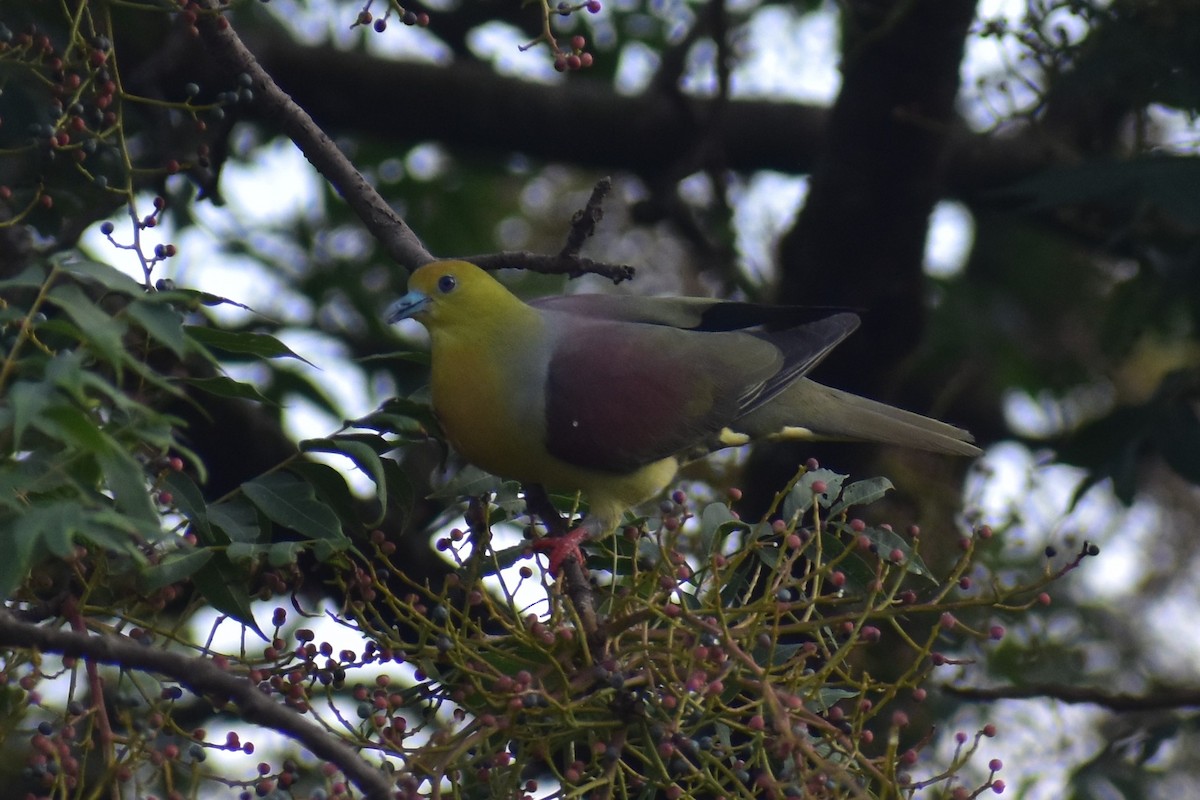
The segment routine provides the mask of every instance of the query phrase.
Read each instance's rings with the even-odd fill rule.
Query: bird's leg
[[[548,568],[551,575],[557,577],[564,562],[573,557],[582,568],[586,563],[579,545],[597,534],[597,524],[590,519],[586,519],[573,529],[567,531],[567,520],[561,516],[550,501],[548,495],[541,485],[531,484],[524,487],[527,506],[530,512],[541,518],[548,530],[547,535],[533,541],[532,548],[536,551],[546,552],[549,563]]]
[[[563,564],[569,559],[574,559],[582,568],[586,563],[580,544],[597,536],[599,532],[594,518],[588,517],[568,532],[557,535],[551,534],[533,541],[532,546],[535,551],[544,551],[548,559],[548,569],[551,575],[557,577]]]

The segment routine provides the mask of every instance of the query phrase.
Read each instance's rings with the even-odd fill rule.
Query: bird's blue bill
[[[393,324],[403,319],[409,318],[421,312],[430,303],[430,298],[424,293],[417,291],[410,291],[390,305],[386,312],[385,317],[387,324]]]

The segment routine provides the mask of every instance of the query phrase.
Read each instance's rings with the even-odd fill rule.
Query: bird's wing
[[[731,331],[759,327],[778,330],[823,320],[839,309],[799,306],[780,306],[689,297],[649,297],[607,294],[578,294],[537,298],[528,303],[536,308],[588,318],[639,323],[710,332]]]
[[[577,466],[618,473],[628,472],[659,459],[696,450],[741,417],[767,402],[814,364],[854,327],[841,320],[814,322],[808,334],[774,334],[681,330],[666,323],[646,324],[543,311],[558,332],[550,358],[545,389],[545,442],[548,453]],[[806,356],[802,351],[806,345],[813,349]]]

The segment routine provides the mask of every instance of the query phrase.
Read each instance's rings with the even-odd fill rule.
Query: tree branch
[[[337,147],[329,137],[293,99],[279,87],[222,16],[204,17],[199,26],[208,49],[231,75],[247,74],[251,77],[257,110],[269,119],[278,121],[283,131],[300,149],[317,170],[334,186],[392,258],[410,270],[434,259],[418,237]],[[204,0],[203,5],[211,10],[218,8],[215,0]]]
[[[227,701],[235,706],[243,719],[279,732],[297,741],[315,755],[334,764],[371,800],[387,800],[391,793],[391,786],[381,770],[367,762],[351,748],[324,729],[304,718],[297,712],[270,699],[248,680],[225,672],[209,659],[186,656],[139,645],[124,637],[78,634],[18,621],[7,610],[0,610],[0,646],[58,653],[70,657],[80,657],[129,669],[158,673],[178,682],[198,695],[208,695],[220,703]]]
[[[1052,699],[1071,704],[1091,704],[1100,706],[1116,712],[1139,712],[1200,707],[1200,690],[1175,690],[1140,695],[1124,693],[1110,693],[1096,688],[1053,684],[1033,684],[1029,685],[994,687],[995,688],[940,686],[942,691],[966,700],[983,702],[1004,699]]]

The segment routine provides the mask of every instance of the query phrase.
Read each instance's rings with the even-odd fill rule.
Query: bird
[[[559,491],[579,492],[587,501],[587,516],[565,536],[541,539],[553,576],[569,557],[584,563],[578,544],[614,531],[627,511],[659,495],[670,485],[681,465],[721,449],[763,440],[820,439],[869,441],[967,457],[981,455],[967,430],[814,382],[805,375],[860,324],[856,314],[841,311],[816,318],[812,309],[697,298],[572,294],[522,301],[488,272],[464,260],[438,260],[417,268],[410,277],[406,293],[389,306],[384,316],[389,325],[410,317],[422,324],[430,334],[430,390],[433,410],[451,446],[468,462],[498,476]]]

